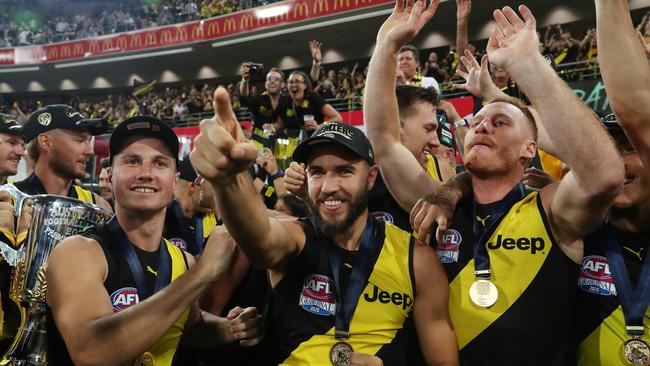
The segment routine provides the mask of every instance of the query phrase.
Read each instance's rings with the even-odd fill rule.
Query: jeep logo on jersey
[[[303,288],[299,300],[299,305],[305,310],[316,315],[327,316],[334,315],[336,310],[335,286],[333,280],[326,276],[318,274],[313,274],[308,276],[307,276],[303,284]]]
[[[139,301],[139,297],[136,288],[132,287],[125,287],[117,290],[111,294],[110,298],[113,308],[114,312],[118,312],[126,309],[133,305],[137,304]]]
[[[371,294],[366,293],[364,296],[365,301],[370,302],[379,302],[383,304],[387,304],[391,303],[402,308],[402,310],[410,309],[413,304],[413,298],[407,294],[399,292],[389,292],[380,290],[377,286],[373,285],[373,290]]]
[[[180,249],[187,251],[187,245],[186,241],[180,238],[172,238],[167,240],[172,243],[172,244]]]
[[[381,211],[371,212],[372,217],[383,221],[392,224],[394,224],[394,219],[392,215],[386,212]]]
[[[488,242],[486,246],[490,249],[497,249],[502,248],[506,250],[512,250],[516,249],[524,251],[529,251],[533,254],[535,254],[539,251],[542,251],[545,247],[545,242],[543,238],[539,237],[526,238],[526,237],[515,238],[507,237],[504,238],[502,235],[498,235],[496,242]]]
[[[578,281],[578,286],[583,290],[594,294],[606,296],[616,296],[616,290],[613,278],[610,272],[608,262],[604,256],[593,255],[583,258],[580,274]]]
[[[459,247],[462,242],[462,237],[460,233],[456,230],[452,229],[448,229],[443,236],[442,241],[437,244],[437,254],[441,263],[450,263],[458,261],[459,251]]]

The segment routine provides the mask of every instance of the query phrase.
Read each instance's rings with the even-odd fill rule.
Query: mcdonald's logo
[[[161,34],[161,44],[168,44],[173,42],[173,40],[171,32],[169,29],[165,29],[167,30],[163,30]]]
[[[52,46],[54,47],[49,47],[47,51],[47,60],[59,59],[58,58],[58,47],[56,46]]]
[[[209,23],[207,31],[207,37],[210,38],[215,36],[216,35],[220,34],[220,25],[218,20],[214,20]]]
[[[82,43],[78,42],[76,44],[75,42],[73,53],[75,56],[79,56],[83,55],[83,47]]]
[[[261,25],[271,24],[271,17],[257,17],[257,21],[256,23],[258,27]]]
[[[121,36],[117,38],[117,48],[121,50],[123,50],[127,49],[127,40],[126,36]]]
[[[273,19],[275,23],[277,23],[283,21],[289,21],[289,12],[284,12],[280,15],[274,16]],[[305,13],[307,8],[305,4]],[[258,19],[259,21],[259,18]]]
[[[318,13],[323,12],[323,7],[325,8],[325,12],[329,12],[329,8],[328,1],[326,0],[315,0],[314,2],[312,14],[313,12],[314,16],[317,12],[316,10],[318,7]],[[295,17],[295,12],[294,15]]]
[[[198,24],[194,26],[193,25],[191,36],[192,34],[192,40],[199,40],[203,39],[203,29],[202,25]]]
[[[103,41],[101,51],[103,52],[113,49],[113,40],[112,38],[108,38]]]
[[[226,33],[230,32],[234,30],[236,25],[234,20],[233,17],[229,17],[228,19],[225,19],[224,32]]]
[[[136,33],[131,35],[130,44],[130,48],[133,49],[138,49],[142,47],[142,42],[141,35],[140,33]]]
[[[250,27],[253,23],[253,19],[251,14],[249,13],[247,14],[243,14],[240,19],[240,30],[246,29]]]
[[[308,7],[306,3],[307,2],[302,1],[294,3],[293,16],[293,18],[308,16]]]
[[[178,27],[176,30],[176,40],[179,42],[186,42],[188,39],[188,35],[187,30],[183,27]]]
[[[89,49],[91,54],[97,54],[99,51],[99,42],[95,40],[92,40]]]
[[[68,45],[64,45],[63,47],[62,45],[62,50],[61,54],[62,58],[69,58],[71,53],[71,50],[69,46]]]
[[[147,46],[156,45],[157,43],[156,35],[155,32],[148,32],[145,39],[145,46]]]
[[[334,0],[334,10],[337,10],[337,8],[346,8],[350,7],[350,1],[348,0]],[[359,0],[354,0],[357,1]]]

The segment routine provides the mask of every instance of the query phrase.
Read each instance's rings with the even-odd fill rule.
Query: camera
[[[261,72],[263,69],[264,65],[259,63],[250,63],[249,66],[249,75],[253,77],[258,76]]]

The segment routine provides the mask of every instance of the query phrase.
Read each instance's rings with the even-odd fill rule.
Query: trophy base
[[[27,303],[21,308],[21,313],[25,315],[12,345],[0,362],[0,366],[10,365],[15,366],[43,366],[47,365],[46,354],[46,326],[47,306],[42,303]]]

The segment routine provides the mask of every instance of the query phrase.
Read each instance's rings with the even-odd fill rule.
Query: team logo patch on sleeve
[[[302,292],[299,299],[299,305],[305,310],[316,315],[327,316],[334,315],[336,310],[336,305],[335,286],[333,280],[326,276],[315,274],[307,276],[304,282]]]
[[[617,294],[613,278],[610,271],[607,259],[602,256],[592,255],[584,258],[582,262],[580,274],[578,281],[578,285],[583,291],[605,296],[616,296]]]
[[[458,262],[459,252],[459,247],[462,242],[462,237],[460,233],[456,230],[452,229],[448,229],[443,237],[442,242],[438,243],[436,251],[441,263],[447,263]]]
[[[125,287],[117,290],[110,295],[110,299],[115,313],[122,311],[139,302],[139,297],[136,288],[132,287]]]

